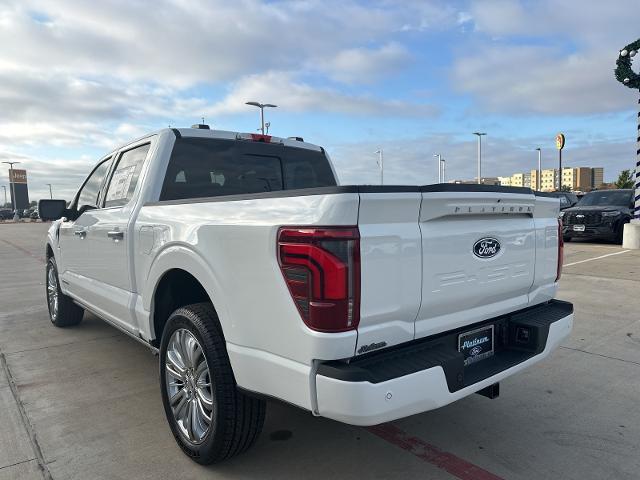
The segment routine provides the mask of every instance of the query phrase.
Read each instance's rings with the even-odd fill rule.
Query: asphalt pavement
[[[271,479],[428,479],[433,480],[640,479],[640,305],[640,251],[628,251],[610,243],[568,242],[559,297],[575,304],[574,334],[549,359],[501,383],[501,396],[493,401],[476,394],[440,409],[369,429],[344,425],[277,402],[269,402],[263,435],[250,451],[226,463],[208,467],[198,466],[182,454],[169,432],[160,400],[157,359],[148,349],[88,313],[78,327],[57,330],[49,323],[44,292],[44,243],[46,223],[0,224],[0,480],[17,479]]]

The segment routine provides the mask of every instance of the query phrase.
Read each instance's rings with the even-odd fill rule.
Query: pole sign
[[[556,136],[556,146],[558,150],[562,150],[564,148],[565,144],[565,137],[563,133],[558,133]]]
[[[10,189],[11,191],[12,205],[15,205],[14,209],[21,210],[29,208],[29,201],[26,170],[13,169],[9,171]]]

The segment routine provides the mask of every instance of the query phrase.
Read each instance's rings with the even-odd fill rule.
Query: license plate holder
[[[575,225],[573,225],[573,231],[582,232],[586,231],[585,230],[585,225],[577,224]]]
[[[458,335],[458,351],[463,354],[464,362],[465,367],[490,357],[494,355],[494,334],[495,326],[491,324],[470,331],[464,332]]]

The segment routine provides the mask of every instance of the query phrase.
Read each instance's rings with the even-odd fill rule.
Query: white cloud
[[[459,91],[472,94],[475,101],[489,111],[521,114],[536,113],[563,115],[603,113],[631,108],[630,94],[613,77],[617,51],[637,36],[637,22],[632,12],[637,10],[637,0],[621,0],[614,5],[609,2],[589,2],[588,6],[581,0],[527,2],[515,0],[484,0],[471,3],[470,12],[477,31],[467,49],[457,49],[460,53],[454,62],[452,80]]]
[[[342,50],[333,55],[328,59],[317,62],[316,67],[326,72],[332,79],[349,84],[360,83],[371,83],[383,77],[395,75],[409,63],[411,56],[406,48],[394,41],[378,48],[354,48]]]
[[[313,111],[332,112],[354,115],[361,115],[378,114],[409,117],[419,115],[433,115],[437,112],[432,105],[424,105],[393,100],[380,100],[366,96],[350,96],[328,88],[321,88],[313,87],[295,78],[294,74],[283,72],[269,72],[262,75],[251,75],[233,84],[227,96],[206,110],[207,116],[212,116],[245,112],[247,108],[244,104],[247,100],[265,99],[291,112]]]

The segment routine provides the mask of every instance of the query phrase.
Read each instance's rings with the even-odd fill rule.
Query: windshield
[[[604,191],[600,191],[588,193],[578,202],[577,206],[624,206],[626,207],[630,205],[632,198],[632,191],[609,190]]]

